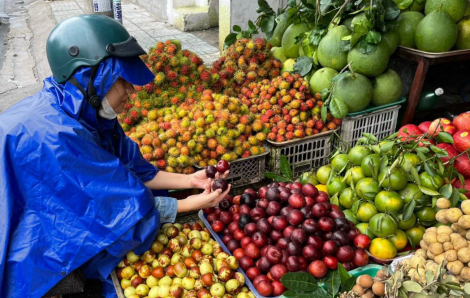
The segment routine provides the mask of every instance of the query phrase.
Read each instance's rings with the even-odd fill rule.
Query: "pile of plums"
[[[291,183],[274,183],[260,188],[257,192],[252,189],[246,189],[243,194],[233,198],[229,196],[221,201],[218,207],[205,209],[203,211],[214,232],[221,234],[222,240],[230,252],[239,260],[240,266],[262,296],[277,296],[282,294],[285,290],[280,281],[281,277],[288,272],[307,271],[318,279],[325,277],[329,269],[333,270],[337,268],[339,261],[348,271],[368,264],[369,258],[365,250],[370,242],[369,237],[361,234],[351,221],[347,220],[338,206],[330,204],[328,195],[311,184]]]

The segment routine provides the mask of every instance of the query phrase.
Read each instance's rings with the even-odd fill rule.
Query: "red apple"
[[[454,168],[461,174],[466,178],[470,178],[470,161],[467,155],[465,154],[463,154],[455,159],[454,164]]]
[[[459,179],[457,179],[453,184],[454,187],[460,189],[464,189],[468,190],[463,194],[469,199],[470,199],[470,179],[466,179],[464,180],[465,184],[465,187],[463,187],[463,186]]]
[[[452,135],[458,130],[456,128],[449,119],[445,118],[438,118],[432,122],[429,128],[428,132],[433,136],[437,135],[438,133],[442,131],[447,132]]]
[[[405,142],[406,141],[413,141],[419,136],[423,134],[423,131],[417,126],[412,124],[408,124],[400,128],[398,133],[398,137],[401,141]]]
[[[470,112],[466,112],[457,116],[453,119],[453,123],[457,130],[470,130]]]
[[[421,131],[424,132],[428,132],[429,130],[429,128],[432,122],[430,121],[426,121],[422,123],[418,126]]]
[[[443,149],[448,153],[448,156],[446,157],[442,157],[441,160],[445,163],[457,155],[458,155],[458,151],[450,144],[444,143],[439,143],[441,144],[437,144],[436,147]]]
[[[453,136],[454,143],[454,147],[457,151],[462,152],[470,148],[470,130],[463,130],[456,132]]]

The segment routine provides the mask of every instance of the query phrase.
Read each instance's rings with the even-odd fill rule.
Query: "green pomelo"
[[[393,30],[386,33],[382,35],[382,40],[387,44],[389,52],[389,55],[392,55],[396,50],[400,42],[400,36],[397,30]]]
[[[290,22],[291,18],[289,18],[287,14],[281,14],[283,15],[279,16],[280,19],[275,29],[271,38],[269,41],[273,46],[274,47],[279,47],[281,46],[282,38],[285,32],[290,25]]]
[[[389,49],[387,44],[384,40],[377,45],[377,49],[372,53],[368,54],[363,54],[360,49],[359,44],[349,51],[347,62],[351,64],[352,71],[371,77],[375,77],[383,73],[387,67],[389,60]]]
[[[442,11],[446,12],[453,19],[454,23],[459,21],[465,14],[467,9],[468,4],[468,0],[427,0],[425,6],[425,14],[428,15],[432,12],[440,10],[442,6]]]
[[[367,21],[367,18],[365,12],[363,12],[358,14],[352,19],[351,24],[351,31],[352,29],[357,24],[364,22],[362,21]]]
[[[314,93],[321,93],[323,89],[328,88],[330,87],[332,79],[338,74],[338,72],[332,68],[324,67],[315,72],[310,81],[309,80],[311,91]]]
[[[457,26],[450,16],[445,11],[433,11],[426,16],[419,24],[415,32],[415,39],[416,45],[419,50],[430,52],[445,52],[450,50],[456,42],[458,33]]]
[[[284,34],[282,38],[282,46],[284,53],[287,58],[297,58],[299,55],[299,43],[296,44],[296,37],[305,32],[309,30],[309,26],[308,25],[304,23],[299,23],[301,24],[293,24],[288,27]]]
[[[287,59],[287,58],[284,53],[282,47],[273,47],[271,50],[272,53],[274,57],[282,62],[286,61]]]
[[[415,48],[415,31],[418,25],[425,16],[420,12],[414,11],[408,11],[400,14],[398,21],[398,31],[400,40],[399,45],[411,48]]]
[[[458,30],[458,35],[456,45],[455,45],[457,50],[470,49],[470,18],[464,18],[459,22],[457,26]]]
[[[350,114],[351,113],[360,111],[366,108],[369,104],[371,100],[372,96],[372,85],[368,78],[358,73],[350,73],[345,76],[337,82],[332,92],[333,97],[336,97],[344,101],[348,106]]]
[[[346,36],[351,34],[351,32],[346,26],[342,25],[330,30],[326,35],[320,42],[318,49],[318,59],[320,63],[323,67],[329,67],[334,69],[338,71],[343,69],[347,64],[347,52],[342,51],[342,37]]]
[[[402,94],[403,85],[401,79],[396,72],[392,70],[389,70],[384,73],[376,78],[375,79],[375,84],[373,84],[373,88],[371,104],[374,106],[378,106],[396,102]]]
[[[289,59],[288,59],[283,62],[283,67],[281,71],[282,72],[287,72],[285,71],[289,72],[293,71],[293,68],[295,63],[295,59],[291,59],[293,58]]]
[[[424,11],[426,2],[425,1],[422,3],[418,4],[416,0],[414,0],[413,3],[407,10],[411,11],[415,11],[422,12]]]
[[[351,30],[353,29],[352,24],[352,22],[353,18],[349,18],[345,19],[342,23],[342,25],[347,26],[345,27],[349,27],[347,28]]]

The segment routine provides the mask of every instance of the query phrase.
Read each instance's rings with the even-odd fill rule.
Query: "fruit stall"
[[[135,90],[118,119],[127,136],[139,145],[143,157],[157,168],[166,172],[189,174],[202,169],[214,182],[212,188],[225,190],[231,183],[233,191],[215,207],[178,217],[176,222],[163,225],[151,247],[140,256],[130,251],[112,274],[118,297],[178,298],[327,297],[357,298],[390,297],[470,297],[470,107],[449,118],[432,117],[421,123],[412,122],[415,107],[428,104],[419,95],[425,81],[419,64],[414,83],[402,80],[400,69],[393,69],[395,59],[407,52],[430,59],[436,55],[459,57],[459,61],[470,59],[470,9],[466,0],[287,1],[287,6],[275,12],[265,0],[259,0],[259,18],[244,29],[236,25],[225,41],[225,50],[212,65],[207,65],[195,53],[183,48],[178,40],[159,42],[142,58],[155,75],[154,81]],[[171,194],[181,200],[195,191],[189,191]],[[231,174],[225,179],[215,177],[228,169]],[[409,95],[403,90],[412,83],[414,87]]]

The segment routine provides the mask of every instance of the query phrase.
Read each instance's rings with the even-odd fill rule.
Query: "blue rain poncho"
[[[108,279],[110,273],[128,251],[133,249],[139,254],[149,248],[158,231],[160,221],[154,197],[144,183],[154,178],[158,170],[143,159],[137,145],[125,135],[116,119],[110,120],[100,118],[78,89],[68,82],[59,85],[53,77],[45,78],[43,90],[23,100],[0,115],[0,298],[23,297],[41,297],[65,276],[81,266],[88,277]],[[102,61],[99,65],[94,83],[96,94],[102,98],[120,76],[133,84],[144,85],[154,78],[139,58],[118,58],[112,57]],[[82,67],[73,75],[85,89],[89,82],[90,67]],[[109,283],[105,284],[105,296],[116,297]],[[174,210],[177,202],[172,198],[170,209]]]

